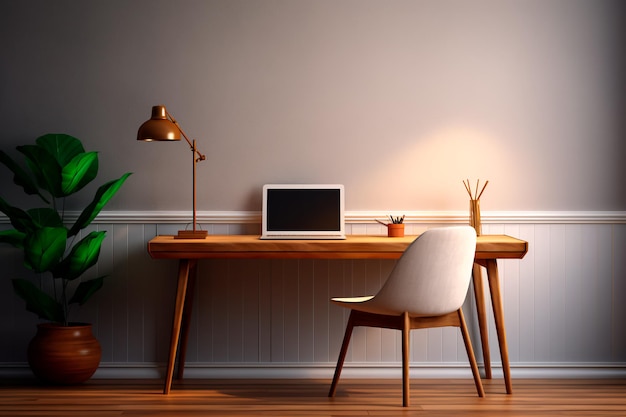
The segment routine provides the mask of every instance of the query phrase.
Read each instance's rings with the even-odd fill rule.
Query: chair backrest
[[[476,231],[470,226],[436,228],[428,230],[418,237],[406,250],[396,264],[389,277],[381,289],[368,304],[376,306],[376,310],[384,314],[401,314],[406,311],[413,316],[433,316],[446,314],[458,310],[465,300],[471,276],[476,244]]]

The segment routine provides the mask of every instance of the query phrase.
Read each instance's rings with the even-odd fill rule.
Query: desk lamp
[[[138,131],[137,140],[144,141],[181,141],[181,134],[187,142],[192,152],[193,186],[193,226],[192,230],[180,230],[174,238],[183,239],[203,239],[208,235],[207,231],[197,229],[196,214],[196,163],[205,160],[206,156],[199,152],[197,148],[195,139],[190,141],[178,123],[169,113],[163,105],[152,106],[152,114],[151,118],[142,124]]]

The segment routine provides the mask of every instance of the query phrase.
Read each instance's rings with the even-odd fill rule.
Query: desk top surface
[[[169,235],[160,235],[148,241],[148,251],[153,258],[158,259],[250,258],[276,259],[297,258],[340,259],[397,259],[417,236],[409,236],[394,238],[382,236],[350,235],[344,240],[263,240],[257,235],[210,235],[204,239],[177,239]],[[523,258],[528,250],[528,242],[505,235],[483,235],[477,237],[476,259]]]

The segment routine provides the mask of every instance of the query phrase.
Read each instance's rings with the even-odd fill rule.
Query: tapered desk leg
[[[488,259],[486,262],[487,274],[489,285],[494,315],[496,330],[498,338],[504,376],[507,394],[512,394],[512,387],[507,343],[505,330],[504,317],[504,313],[498,273],[497,260],[495,259]]]
[[[486,307],[484,296],[484,289],[480,264],[474,263],[473,268],[473,285],[480,333],[485,373],[485,379],[491,379],[492,377],[489,342]]]
[[[182,320],[181,336],[178,357],[178,362],[177,379],[182,379],[183,377],[186,358],[187,345],[193,308],[193,302],[197,271],[197,260],[190,260],[189,272],[188,277],[189,277],[186,292]]]
[[[189,273],[190,265],[190,261],[186,259],[181,259],[179,262],[177,290],[172,329],[168,362],[163,394],[169,394],[172,380],[175,363],[183,313]]]

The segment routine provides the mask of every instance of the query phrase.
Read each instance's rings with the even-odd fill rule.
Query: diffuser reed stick
[[[465,188],[469,195],[471,200],[479,200],[489,182],[488,179],[485,183],[482,188],[480,192],[478,192],[480,183],[480,180],[477,180],[476,188],[474,192],[474,194],[472,194],[471,186],[469,180],[469,179],[463,181]]]

